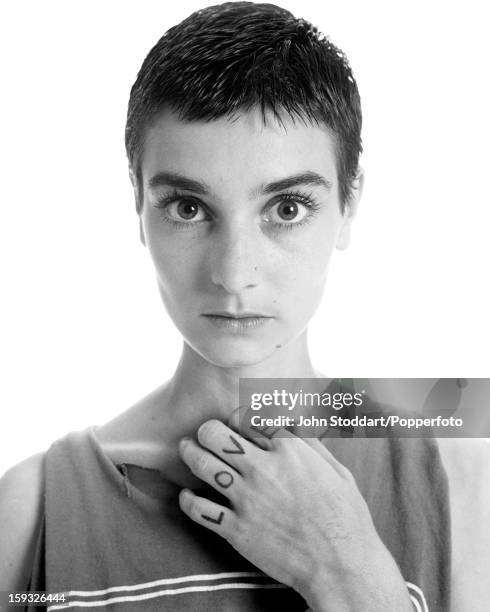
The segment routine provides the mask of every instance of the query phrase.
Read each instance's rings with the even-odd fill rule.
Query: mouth
[[[205,313],[201,315],[216,328],[227,331],[241,332],[262,327],[274,318],[273,317],[259,313],[247,312],[236,313],[224,312],[217,312],[213,313]]]
[[[214,317],[218,317],[234,319],[260,318],[273,318],[267,315],[261,313],[253,312],[242,312],[236,313],[225,311],[218,311],[220,312],[203,313],[203,316]]]

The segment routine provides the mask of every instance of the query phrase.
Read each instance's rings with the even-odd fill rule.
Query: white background
[[[166,29],[203,5],[202,1],[64,2],[60,0],[3,4],[0,27],[2,216],[0,240],[2,272],[0,427],[0,472],[72,430],[107,421],[172,375],[182,342],[161,306],[149,258],[139,239],[123,143],[126,106],[131,84],[147,52]],[[488,185],[489,102],[487,21],[483,14],[484,2],[313,1],[283,1],[281,5],[312,21],[349,55],[363,100],[366,186],[350,249],[334,256],[324,301],[309,330],[314,365],[329,376],[362,377],[490,377],[488,365],[490,228]]]

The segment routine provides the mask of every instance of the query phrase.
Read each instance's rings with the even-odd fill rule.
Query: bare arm
[[[488,484],[490,480],[490,441],[486,439],[458,439],[440,438],[438,442],[442,460],[448,476],[451,509],[452,529],[451,527],[452,548],[451,612],[463,612],[469,610],[487,610],[490,594],[490,587],[488,581],[488,568],[490,564],[490,492]]]
[[[8,470],[0,480],[0,591],[21,591],[27,589],[32,567],[34,552],[42,515],[43,483],[43,467],[44,453],[39,453],[32,456]],[[0,610],[4,611],[4,602],[0,602]]]

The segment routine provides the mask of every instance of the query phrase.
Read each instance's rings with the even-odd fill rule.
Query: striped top
[[[196,524],[183,514],[178,505],[179,487],[163,478],[159,471],[126,464],[114,466],[96,438],[96,426],[80,431],[71,432],[51,445],[46,454],[44,466],[45,484],[44,517],[38,539],[29,590],[68,594],[64,600],[51,601],[47,611],[92,609],[117,612],[165,610],[169,612],[186,611],[258,612],[269,610],[306,610],[307,604],[295,591],[269,578],[240,555],[220,536]],[[450,532],[447,481],[436,444],[430,439],[357,439],[330,439],[325,443],[338,460],[351,470],[369,507],[378,533],[396,561],[405,580],[416,612],[443,612],[449,610]],[[204,484],[202,494],[223,504],[224,497]]]

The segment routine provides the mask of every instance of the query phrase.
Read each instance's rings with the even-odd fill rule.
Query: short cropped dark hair
[[[325,125],[335,137],[337,172],[342,213],[350,199],[352,180],[357,176],[359,156],[362,150],[361,131],[362,118],[359,92],[348,61],[344,53],[307,21],[295,17],[288,11],[272,4],[258,4],[251,2],[228,2],[197,11],[165,33],[151,50],[143,63],[130,93],[126,129],[126,148],[130,166],[136,178],[139,192],[138,214],[142,207],[142,188],[140,161],[146,130],[165,107],[171,109],[184,121],[213,120],[223,117],[231,117],[258,107],[265,123],[267,112],[271,112],[280,122],[282,113],[287,113],[293,120]]]

